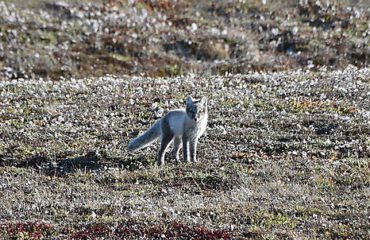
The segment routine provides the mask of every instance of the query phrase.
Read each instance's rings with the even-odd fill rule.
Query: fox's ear
[[[189,95],[186,100],[186,105],[192,104],[193,102],[193,100],[191,96]]]

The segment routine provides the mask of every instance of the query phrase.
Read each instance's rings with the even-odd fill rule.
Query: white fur
[[[184,124],[187,117],[186,111],[183,109],[176,109],[178,110],[174,110],[168,113],[167,119],[169,123],[171,131],[173,132],[175,136],[179,136],[183,135],[184,129]]]
[[[198,138],[204,134],[206,129],[208,118],[207,105],[205,97],[201,99],[201,104],[203,109],[200,115],[191,110],[187,109],[192,107],[192,104],[198,104],[189,96],[186,101],[187,107],[186,109],[178,109],[171,111],[168,113],[149,128],[146,132],[129,142],[128,149],[131,151],[136,151],[146,146],[159,139],[161,139],[161,146],[158,155],[158,164],[163,165],[164,163],[164,156],[169,144],[173,141],[174,145],[172,152],[178,162],[178,150],[183,146],[184,161],[190,161],[196,162],[196,149]]]

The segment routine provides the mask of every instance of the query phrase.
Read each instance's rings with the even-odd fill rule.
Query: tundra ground
[[[98,78],[66,79],[57,82],[34,80],[6,80],[0,82],[0,236],[11,237],[90,239],[105,238],[151,239],[156,238],[190,239],[297,238],[369,238],[370,150],[370,69],[350,67],[342,71],[329,71],[323,68],[318,71],[297,71],[202,77],[197,75],[172,78],[156,78],[121,76],[107,76]],[[157,144],[133,154],[126,150],[128,141],[150,126],[159,114],[183,106],[184,98],[189,94],[196,96],[208,95],[210,113],[207,136],[202,138],[199,145],[199,164],[177,164],[168,158],[165,167],[158,167],[155,160]]]

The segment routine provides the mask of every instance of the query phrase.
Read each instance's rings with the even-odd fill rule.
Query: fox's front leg
[[[190,157],[192,162],[197,162],[196,156],[197,146],[198,141],[199,140],[195,139],[191,141],[190,142]]]
[[[183,144],[183,160],[184,162],[188,162],[190,161],[189,158],[189,142],[187,137],[183,136],[182,140]]]

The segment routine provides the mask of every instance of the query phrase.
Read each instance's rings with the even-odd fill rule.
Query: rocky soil
[[[257,73],[216,76],[189,75],[181,77],[159,78],[108,75],[104,77],[75,79],[71,78],[56,81],[14,79],[0,81],[0,236],[22,239],[28,238],[115,239],[122,237],[130,239],[185,239],[304,238],[358,238],[364,239],[369,236],[370,148],[370,69],[350,66],[343,70],[332,71],[322,67],[317,71],[298,70],[274,73]],[[207,136],[201,139],[199,150],[199,164],[177,164],[169,158],[165,167],[158,167],[155,163],[157,144],[134,154],[128,152],[126,148],[128,141],[144,130],[164,112],[183,106],[184,99],[189,94],[196,96],[208,95],[210,116]]]
[[[123,74],[153,76],[177,76],[189,73],[209,74],[244,73],[251,71],[276,71],[300,68],[315,69],[325,66],[334,69],[343,69],[349,64],[361,67],[370,65],[370,6],[368,1],[363,0],[322,1],[276,1],[253,0],[249,1],[238,0],[226,1],[160,0],[157,1],[145,0],[132,1],[113,0],[111,5],[108,0],[80,1],[9,0],[0,2],[0,78],[40,78],[58,80],[62,77],[71,77],[102,76],[106,74]]]
[[[370,160],[370,6],[366,0],[321,1],[261,1],[125,0],[59,1],[29,0],[7,0],[0,3],[0,238],[11,239],[196,239],[369,239]],[[158,144],[136,153],[127,152],[127,143],[169,110],[182,107],[188,94],[208,97],[210,117],[206,136],[199,142],[198,163],[176,165],[173,159],[167,158],[165,167],[158,167],[155,160]]]

